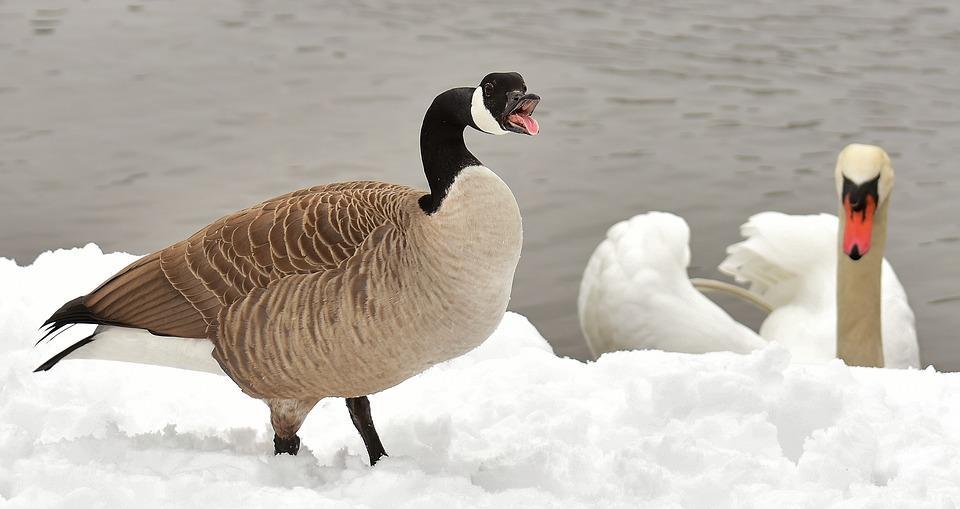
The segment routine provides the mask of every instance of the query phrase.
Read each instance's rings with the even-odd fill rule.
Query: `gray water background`
[[[576,297],[582,268],[610,224],[646,210],[666,210],[684,216],[692,227],[692,275],[715,277],[726,246],[739,240],[738,227],[751,214],[769,209],[793,213],[835,212],[833,166],[838,149],[850,142],[879,143],[891,153],[898,173],[887,250],[917,313],[922,360],[944,370],[960,370],[960,201],[960,3],[945,1],[868,0],[831,3],[742,0],[637,2],[542,0],[520,2],[356,1],[307,2],[234,0],[186,1],[0,1],[0,254],[26,264],[44,250],[96,242],[105,250],[146,253],[177,241],[219,216],[289,190],[338,180],[373,179],[423,186],[417,135],[424,110],[437,93],[452,86],[473,85],[490,70],[518,70],[543,100],[536,113],[543,129],[539,137],[466,135],[471,150],[510,184],[522,209],[526,241],[510,308],[527,315],[562,355],[588,357],[576,319]],[[760,316],[723,300],[738,317],[756,326]]]

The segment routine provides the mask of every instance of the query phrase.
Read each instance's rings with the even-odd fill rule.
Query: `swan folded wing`
[[[379,226],[401,222],[406,203],[424,193],[408,187],[376,182],[350,182],[309,188],[280,196],[222,218],[183,241],[134,262],[84,298],[83,303],[98,322],[146,329],[156,334],[185,337],[208,337],[217,327],[221,311],[253,292],[290,276],[321,273],[336,268],[355,253],[367,237]]]
[[[746,239],[727,248],[727,256],[719,266],[719,271],[734,277],[737,282],[749,284],[750,290],[764,297],[771,304],[776,306],[791,299],[796,289],[793,283],[799,275],[807,274],[812,268],[823,267],[825,263],[835,263],[835,242],[837,231],[837,218],[826,214],[799,216],[775,212],[763,212],[750,217],[741,227],[741,235]]]
[[[582,278],[578,299],[578,312],[582,331],[594,355],[623,348],[626,344],[631,348],[662,348],[662,341],[671,337],[672,331],[666,331],[664,313],[682,307],[685,303],[677,297],[686,278],[686,268],[690,257],[688,248],[689,228],[682,218],[668,213],[650,212],[619,222],[608,230],[607,235],[591,256]]]
[[[682,218],[668,213],[652,212],[636,216],[613,227],[591,257],[583,277],[578,303],[581,328],[594,355],[621,349],[655,349],[691,353],[726,351],[747,352],[763,346],[765,342],[749,329],[734,321],[730,316],[695,289],[688,277],[686,270],[690,259],[689,228]]]

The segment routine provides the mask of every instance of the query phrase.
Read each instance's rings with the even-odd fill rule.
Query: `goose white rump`
[[[96,327],[93,333],[95,340],[70,353],[64,359],[94,359],[118,361],[175,368],[193,371],[204,372],[227,376],[211,354],[214,347],[213,343],[205,338],[183,338],[155,335],[142,329],[101,325]],[[78,340],[89,335],[84,333],[89,327],[76,326],[79,330],[69,330],[69,337]],[[56,343],[67,345],[71,342],[61,340]]]

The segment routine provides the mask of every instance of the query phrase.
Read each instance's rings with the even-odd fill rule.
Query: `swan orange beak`
[[[844,220],[843,251],[854,261],[858,260],[867,254],[871,247],[873,223],[878,201],[877,179],[861,185],[853,184],[850,180],[844,179],[842,198],[843,202]]]

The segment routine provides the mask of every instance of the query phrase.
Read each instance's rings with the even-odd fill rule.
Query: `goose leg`
[[[284,454],[296,455],[300,447],[300,440],[297,433],[310,410],[316,405],[317,400],[270,399],[266,401],[271,413],[271,423],[275,432],[274,442],[275,450],[275,455]]]
[[[376,464],[380,458],[387,455],[376,430],[371,416],[369,400],[366,396],[355,398],[347,398],[346,402],[352,421],[362,438],[368,453],[371,467]]]

